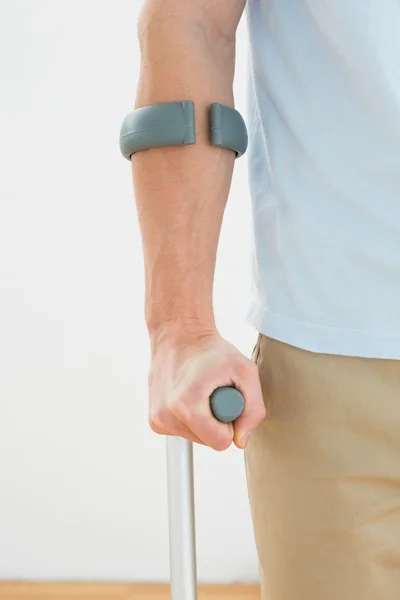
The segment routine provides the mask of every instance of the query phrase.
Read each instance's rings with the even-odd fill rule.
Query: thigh
[[[252,357],[258,364],[263,393],[269,415],[252,435],[246,451],[246,463],[249,493],[262,582],[263,600],[393,600],[400,596],[400,361],[391,361],[316,354],[295,348],[261,335]]]

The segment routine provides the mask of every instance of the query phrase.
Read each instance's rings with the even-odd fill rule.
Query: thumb
[[[244,396],[244,409],[242,414],[234,423],[234,442],[237,447],[241,449],[245,449],[251,433],[264,419],[267,413],[263,398],[257,367],[255,367],[255,372],[248,374],[245,380],[241,379],[238,388]]]

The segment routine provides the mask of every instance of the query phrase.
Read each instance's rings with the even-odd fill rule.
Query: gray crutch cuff
[[[122,154],[126,159],[130,160],[132,154],[139,151],[159,147],[194,144],[196,140],[195,131],[194,101],[185,101],[153,105],[139,108],[127,114],[121,126],[120,137],[120,149]],[[211,144],[230,149],[236,152],[236,157],[243,155],[247,147],[248,139],[246,125],[241,115],[237,110],[216,102],[210,105]]]

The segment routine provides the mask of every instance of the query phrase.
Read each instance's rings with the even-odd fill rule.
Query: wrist
[[[171,318],[155,325],[148,325],[148,330],[150,341],[152,356],[160,346],[173,345],[184,343],[193,338],[218,334],[213,314],[204,318],[194,317],[179,317]]]

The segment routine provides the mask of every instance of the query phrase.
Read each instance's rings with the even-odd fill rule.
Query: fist
[[[174,327],[172,331],[164,330],[162,337],[152,348],[152,358],[148,381],[149,385],[149,425],[156,433],[183,437],[194,442],[206,445],[218,451],[227,449],[233,441],[238,448],[245,448],[251,432],[267,415],[263,400],[257,366],[226,340],[214,328],[197,328],[192,331],[179,331]],[[210,404],[210,396],[215,389],[223,386],[233,386],[241,392],[245,401],[244,412],[234,423],[224,424],[216,420],[211,411]]]

